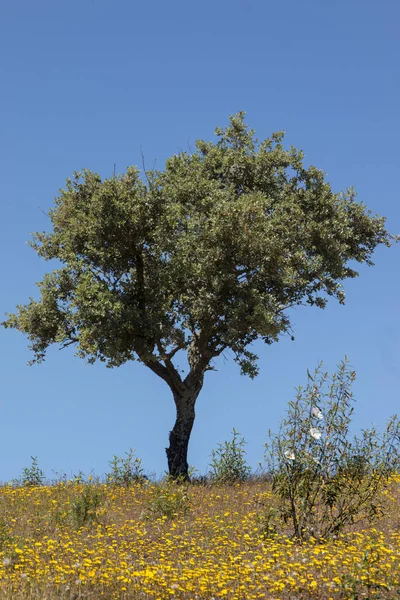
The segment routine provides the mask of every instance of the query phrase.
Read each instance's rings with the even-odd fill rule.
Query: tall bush
[[[287,416],[282,420],[279,433],[274,435],[269,432],[269,441],[266,445],[266,458],[274,489],[279,499],[279,513],[284,522],[291,527],[293,536],[299,540],[312,536],[319,538],[339,533],[346,525],[354,523],[363,518],[374,520],[382,511],[382,493],[389,484],[391,474],[399,467],[400,425],[396,415],[390,419],[382,436],[373,428],[363,431],[360,437],[349,438],[349,428],[354,407],[354,399],[351,387],[356,375],[346,356],[332,377],[321,371],[322,363],[315,369],[313,376],[308,372],[308,382],[306,388],[298,387],[295,401],[289,402]]]

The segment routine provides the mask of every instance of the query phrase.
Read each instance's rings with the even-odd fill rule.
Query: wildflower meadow
[[[351,440],[347,433],[354,402],[350,388],[355,375],[345,359],[331,378],[318,367],[308,378],[307,388],[298,388],[296,399],[290,403],[279,433],[271,435],[266,445],[264,467],[252,475],[246,462],[245,441],[235,429],[231,440],[214,449],[208,475],[184,480],[163,479],[155,482],[145,475],[143,465],[132,449],[123,458],[113,457],[109,464],[111,469],[102,479],[80,473],[68,480],[65,476],[46,484],[36,456],[19,479],[0,486],[0,598],[21,600],[142,599],[226,600],[398,598],[400,591],[400,478],[398,474],[399,432],[397,417],[392,417],[382,435],[372,429]]]

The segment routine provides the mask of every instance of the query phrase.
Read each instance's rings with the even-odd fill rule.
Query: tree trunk
[[[169,446],[166,451],[168,461],[169,473],[174,479],[181,478],[185,480],[189,479],[187,457],[189,440],[195,417],[195,403],[200,390],[188,390],[181,394],[174,392],[174,398],[176,409],[176,420],[174,426],[169,435]]]

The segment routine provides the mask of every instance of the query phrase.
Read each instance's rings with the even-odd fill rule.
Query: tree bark
[[[169,446],[166,450],[167,458],[168,462],[169,474],[175,479],[181,478],[185,480],[189,479],[187,458],[189,441],[195,417],[195,403],[201,388],[199,389],[187,389],[182,393],[174,392],[174,398],[176,409],[176,420],[174,426],[169,435]]]
[[[181,478],[185,480],[189,480],[187,456],[189,441],[195,418],[195,403],[203,385],[205,371],[210,369],[209,364],[210,360],[219,354],[214,348],[207,348],[208,340],[204,331],[197,338],[198,345],[193,343],[188,354],[190,370],[184,381],[180,376],[171,359],[179,348],[176,348],[166,355],[161,343],[158,341],[158,348],[164,364],[154,355],[151,361],[142,348],[136,349],[139,357],[150,369],[167,383],[173,394],[176,410],[176,420],[174,426],[169,435],[169,446],[166,451],[170,476],[174,479]]]

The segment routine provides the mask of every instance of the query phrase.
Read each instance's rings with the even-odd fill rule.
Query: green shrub
[[[118,457],[114,455],[112,460],[108,462],[111,467],[111,472],[107,474],[107,479],[110,484],[115,485],[127,486],[128,487],[134,483],[142,483],[148,479],[145,475],[142,465],[142,460],[135,456],[135,451],[130,447],[129,452],[125,452],[126,458]]]
[[[246,464],[244,446],[246,442],[244,438],[239,439],[240,434],[233,428],[233,437],[231,441],[227,441],[219,444],[217,450],[212,449],[212,461],[209,466],[211,467],[210,478],[214,483],[226,483],[230,484],[248,479],[251,472],[250,467]]]
[[[144,517],[148,519],[155,519],[164,517],[170,521],[180,515],[185,514],[190,510],[190,498],[188,494],[188,487],[186,483],[167,480],[155,487],[154,494],[147,503],[144,513]]]
[[[32,461],[31,466],[24,468],[20,479],[14,480],[14,483],[29,487],[32,486],[39,486],[43,485],[45,478],[44,472],[42,470],[39,466],[37,457],[31,457]]]
[[[104,499],[104,495],[101,489],[96,486],[88,484],[85,484],[82,490],[72,497],[70,504],[70,510],[69,515],[74,526],[78,529],[82,527],[98,521],[99,517],[99,511]]]
[[[355,436],[351,442],[348,435],[354,400],[350,387],[355,378],[355,372],[349,368],[347,356],[339,365],[338,372],[331,377],[321,371],[321,362],[312,377],[309,372],[307,388],[298,387],[296,399],[289,403],[287,417],[282,421],[279,434],[270,436],[270,442],[266,444],[266,455],[269,473],[272,477],[273,488],[279,499],[280,518],[291,527],[293,536],[299,540],[309,537],[324,538],[340,532],[345,526],[366,518],[371,522],[381,513],[382,492],[387,488],[391,474],[399,467],[400,447],[400,425],[396,415],[391,418],[383,435],[379,436],[374,428],[363,431],[361,437]],[[329,381],[328,389],[324,392],[323,387]]]

